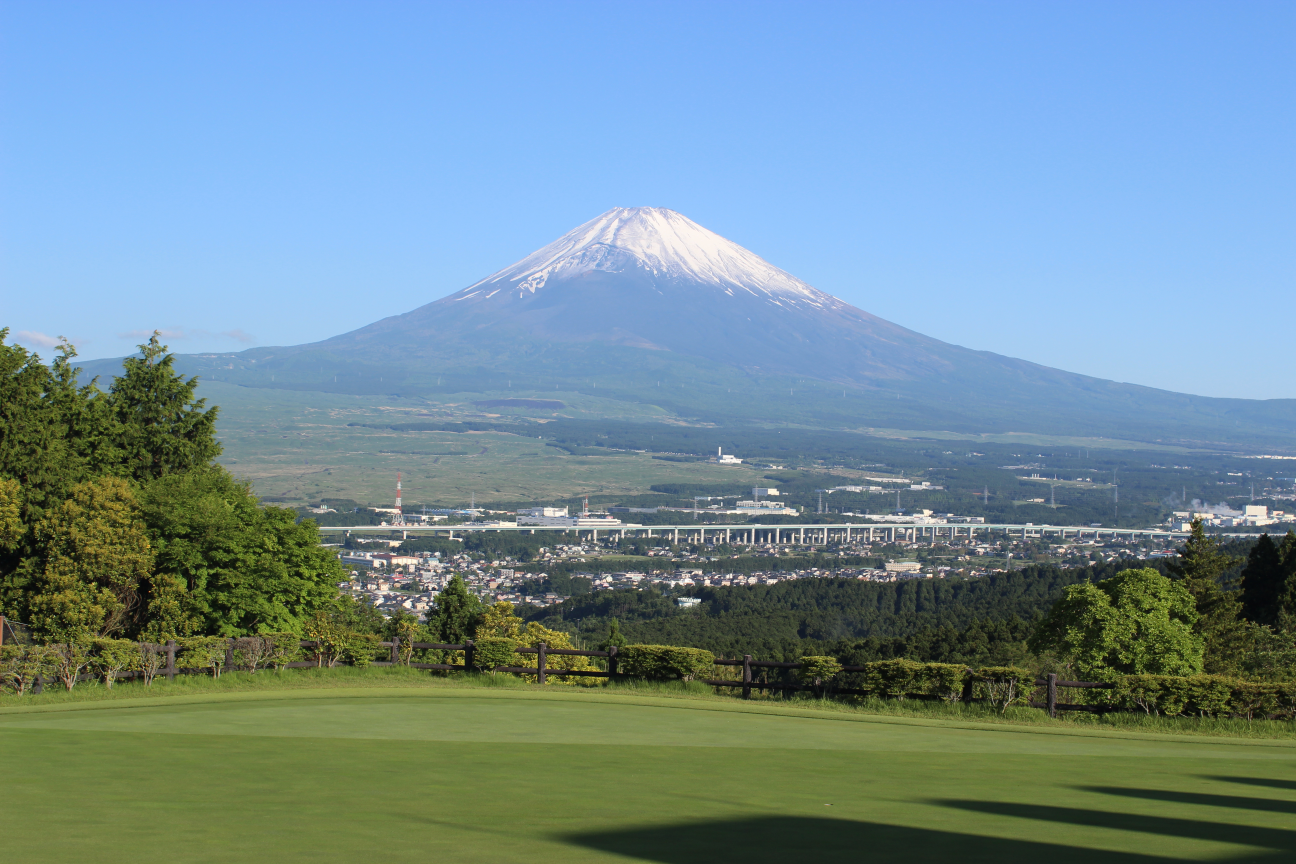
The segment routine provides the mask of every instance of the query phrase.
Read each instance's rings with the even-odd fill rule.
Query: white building
[[[517,511],[517,526],[526,526],[564,528],[611,528],[624,525],[620,520],[604,514],[592,514],[586,511],[576,515],[568,515],[568,508],[536,507]]]
[[[799,511],[793,507],[786,506],[779,502],[765,501],[738,501],[734,510],[728,512],[736,514],[751,515],[797,515]]]
[[[736,465],[741,464],[743,460],[732,455],[723,454],[721,446],[717,448],[717,456],[711,458],[709,461],[716,464]]]

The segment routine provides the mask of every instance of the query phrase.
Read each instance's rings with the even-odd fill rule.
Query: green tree
[[[607,636],[599,643],[599,650],[608,651],[613,647],[622,648],[628,643],[625,637],[620,632],[618,619],[613,618],[609,620]]]
[[[428,616],[428,624],[435,641],[445,644],[461,644],[474,637],[478,623],[483,611],[480,599],[469,591],[462,578],[456,573],[435,600],[436,609]]]
[[[140,611],[140,589],[150,576],[154,558],[137,503],[128,485],[119,478],[103,477],[74,486],[70,498],[52,510],[33,527],[36,555],[25,562],[17,583],[21,590],[19,609],[39,637],[62,642],[94,636],[105,636],[133,629]]]
[[[222,450],[215,436],[218,408],[204,409],[206,400],[195,397],[198,381],[196,377],[184,378],[174,371],[173,358],[159,342],[156,330],[147,344],[139,345],[142,357],[125,359],[123,375],[114,381],[108,395],[108,404],[119,427],[114,461],[127,476],[144,481],[208,465]]]
[[[1198,619],[1193,629],[1204,638],[1204,668],[1209,673],[1238,674],[1238,662],[1248,638],[1240,616],[1242,607],[1237,592],[1224,589],[1224,574],[1238,563],[1238,559],[1221,551],[1217,538],[1207,535],[1201,520],[1193,520],[1190,537],[1179,551],[1179,561],[1167,563],[1167,568],[1193,596]]]
[[[1096,584],[1085,583],[1068,587],[1062,599],[1055,604],[1031,641],[1035,651],[1052,650],[1072,663],[1078,675],[1092,680],[1109,681],[1121,675],[1161,674],[1180,675],[1200,673],[1203,660],[1203,638],[1192,630],[1197,618],[1193,597],[1180,582],[1173,581],[1153,569],[1125,570]]]
[[[1285,581],[1284,564],[1278,544],[1266,533],[1262,535],[1252,548],[1247,558],[1247,562],[1242,572],[1242,614],[1249,621],[1271,627],[1277,625]]]
[[[52,369],[42,363],[40,357],[17,345],[4,345],[9,329],[0,329],[0,476],[19,481],[23,492],[22,511],[24,522],[29,524],[40,516],[46,504],[62,502],[72,485],[89,477],[85,457],[72,416],[85,413],[75,403],[91,401],[94,388],[77,388],[69,360],[75,353],[66,343]]]
[[[141,508],[156,550],[158,572],[174,578],[160,578],[151,583],[147,602],[152,616],[167,623],[157,635],[183,635],[186,629],[232,637],[269,632],[300,632],[305,621],[335,601],[344,573],[335,554],[319,546],[319,530],[310,519],[298,523],[294,512],[285,508],[260,507],[248,484],[236,480],[220,466],[205,466],[180,474],[169,475],[144,484],[140,493]]]
[[[490,637],[517,640],[524,622],[514,614],[514,607],[512,603],[507,601],[501,601],[484,610],[476,626],[476,638]]]
[[[533,621],[520,630],[517,637],[517,643],[521,646],[536,648],[542,642],[550,649],[572,649],[576,647],[573,643],[569,634],[547,628]],[[549,655],[546,666],[549,671],[572,670],[594,670],[590,657],[578,655]],[[555,676],[554,681],[562,684],[577,685],[605,680],[597,677],[569,676]],[[537,676],[523,675],[523,679],[532,682],[537,680]],[[533,659],[527,659],[525,663],[530,664]]]
[[[21,517],[21,485],[15,480],[0,477],[0,552],[12,550],[18,546],[24,532],[24,527]]]
[[[1218,605],[1226,594],[1222,585],[1223,574],[1237,563],[1237,559],[1223,552],[1219,547],[1217,539],[1206,534],[1203,522],[1199,519],[1192,521],[1190,537],[1178,551],[1180,560],[1167,563],[1167,570],[1180,580],[1194,598],[1199,614],[1207,615]]]
[[[1282,584],[1279,591],[1279,607],[1277,617],[1277,628],[1280,632],[1296,635],[1296,532],[1288,531],[1284,538],[1279,550],[1282,563]]]

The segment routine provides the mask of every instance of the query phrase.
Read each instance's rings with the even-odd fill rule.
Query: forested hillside
[[[604,637],[613,618],[618,620],[622,633],[632,642],[701,646],[727,656],[749,653],[759,657],[796,656],[814,646],[852,644],[870,638],[880,656],[887,653],[883,640],[908,639],[924,631],[955,633],[981,622],[1028,620],[1044,615],[1068,585],[1107,578],[1128,565],[1113,563],[1066,570],[1051,566],[1031,566],[1009,573],[999,573],[972,580],[910,580],[880,584],[849,579],[796,579],[774,585],[699,589],[691,593],[703,602],[690,610],[654,591],[617,591],[578,596],[529,616],[551,627],[567,630],[593,644]],[[1024,633],[1012,637],[1024,641]]]

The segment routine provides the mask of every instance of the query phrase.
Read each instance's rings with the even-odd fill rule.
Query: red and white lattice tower
[[[395,510],[396,510],[394,523],[399,525],[404,524],[402,506],[401,477],[401,473],[398,472],[396,491]]]

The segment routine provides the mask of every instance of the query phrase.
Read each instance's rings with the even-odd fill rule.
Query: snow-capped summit
[[[664,207],[614,208],[576,228],[536,252],[454,295],[457,300],[477,296],[490,297],[504,290],[516,291],[519,298],[543,288],[551,279],[575,277],[588,272],[620,273],[639,268],[655,277],[716,288],[732,296],[740,292],[779,303],[804,304],[828,310],[844,305],[839,300],[814,288],[735,243]]]

